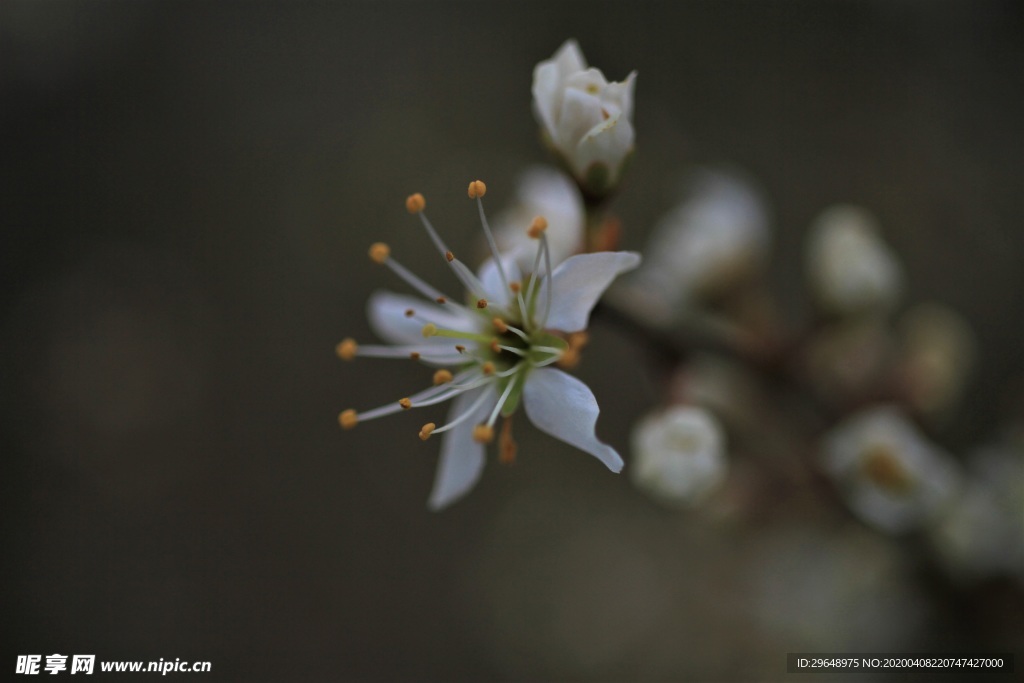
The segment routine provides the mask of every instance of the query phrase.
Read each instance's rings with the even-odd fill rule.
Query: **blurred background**
[[[640,250],[657,218],[676,203],[679,174],[695,164],[733,163],[757,180],[769,201],[774,232],[770,283],[792,321],[806,314],[801,256],[808,225],[826,206],[843,200],[871,208],[907,268],[907,300],[941,300],[965,316],[978,338],[978,363],[962,410],[938,437],[957,457],[1020,417],[1024,387],[1024,190],[1024,11],[1018,2],[343,3],[29,2],[0,3],[0,178],[3,417],[6,667],[20,654],[96,654],[99,659],[209,660],[212,680],[783,680],[787,651],[1018,651],[1024,629],[1020,583],[1001,579],[963,585],[934,572],[908,540],[880,535],[843,511],[819,515],[819,499],[794,487],[772,497],[773,481],[737,462],[732,474],[769,502],[754,515],[733,500],[690,512],[666,510],[586,456],[519,423],[520,458],[512,468],[491,464],[470,496],[439,514],[426,511],[438,444],[417,439],[420,414],[338,430],[338,410],[372,408],[425,385],[430,370],[372,360],[341,364],[333,347],[343,337],[371,340],[364,301],[375,288],[402,289],[392,274],[369,263],[365,248],[378,239],[427,280],[450,288],[450,276],[402,205],[410,191],[426,195],[432,219],[458,254],[479,248],[478,220],[464,193],[469,179],[486,179],[493,210],[513,199],[518,172],[545,159],[530,106],[531,70],[571,36],[613,81],[636,69],[637,155],[614,209],[623,222],[623,247]],[[598,433],[628,457],[629,426],[661,399],[633,338],[598,320],[578,372],[603,406]]]

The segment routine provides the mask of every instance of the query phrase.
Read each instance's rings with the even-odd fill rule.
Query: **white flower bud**
[[[737,176],[719,171],[704,169],[694,173],[687,182],[684,200],[658,222],[645,252],[644,265],[629,281],[644,301],[640,308],[653,323],[666,323],[696,300],[721,294],[746,281],[764,265],[769,254],[770,232],[766,209],[757,191]]]
[[[588,67],[576,41],[568,39],[551,59],[540,63],[535,67],[532,87],[534,110],[548,141],[587,192],[599,196],[607,194],[618,182],[625,160],[634,148],[634,132],[632,124],[633,94],[635,71],[623,82],[608,82],[600,70]]]
[[[841,489],[850,508],[866,522],[885,532],[897,534],[913,530],[937,518],[951,501],[958,487],[960,475],[955,463],[950,456],[926,440],[898,409],[891,407],[879,407],[857,414],[833,430],[824,440],[822,458],[824,468]]]
[[[889,309],[896,303],[901,292],[903,277],[901,265],[892,249],[881,239],[876,221],[869,213],[859,207],[840,205],[830,208],[821,214],[811,228],[807,252],[807,267],[810,284],[817,303],[825,312],[842,315]]]
[[[723,483],[727,470],[724,437],[715,417],[702,408],[673,406],[662,412],[647,416],[634,427],[632,438],[633,461],[629,470],[635,485],[665,503],[680,506],[696,506]]]

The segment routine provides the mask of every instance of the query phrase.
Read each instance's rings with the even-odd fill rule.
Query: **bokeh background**
[[[515,467],[491,466],[470,497],[438,515],[425,510],[438,444],[416,439],[421,416],[399,416],[342,433],[334,419],[341,408],[371,408],[425,384],[429,371],[380,361],[338,362],[332,348],[343,336],[370,339],[363,306],[371,290],[400,284],[365,258],[368,243],[382,239],[427,280],[448,285],[448,274],[402,206],[408,192],[424,192],[433,218],[457,252],[478,248],[477,220],[463,193],[468,179],[485,179],[492,209],[513,197],[516,174],[544,158],[530,108],[531,69],[570,36],[612,80],[638,69],[636,117],[638,153],[615,209],[624,222],[624,246],[639,249],[656,218],[675,203],[678,175],[694,164],[730,162],[756,178],[770,199],[775,233],[772,285],[795,321],[803,312],[801,249],[809,222],[828,204],[847,200],[873,209],[908,269],[908,300],[939,299],[964,314],[978,334],[981,356],[965,408],[942,438],[955,454],[989,436],[1021,409],[1024,300],[1024,12],[1019,2],[297,3],[7,2],[0,4],[0,170],[4,555],[5,668],[20,654],[93,653],[100,659],[209,659],[214,680],[783,680],[787,651],[1018,650],[1024,633],[1019,583],[956,587],[920,566],[907,542],[879,536],[848,515],[820,516],[799,489],[777,497],[755,517],[726,506],[688,513],[666,511],[582,454],[519,425],[520,459]],[[580,370],[603,406],[599,434],[625,452],[630,424],[659,399],[633,339],[598,323]]]

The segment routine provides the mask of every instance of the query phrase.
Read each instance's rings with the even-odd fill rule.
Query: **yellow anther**
[[[513,293],[518,294],[521,290],[522,286],[519,281],[513,281],[508,284],[510,289]]]
[[[479,309],[483,309],[487,307],[488,303],[486,299],[480,298],[476,303],[476,307]]]
[[[485,196],[486,190],[486,184],[479,180],[475,180],[469,184],[468,193],[469,198],[474,199]]]
[[[564,350],[556,362],[558,366],[564,369],[573,369],[580,363],[580,354],[578,350],[573,348],[568,349]]]
[[[406,207],[410,214],[415,214],[421,212],[425,209],[425,200],[422,194],[418,193],[415,193],[406,198]]]
[[[437,297],[435,301],[439,304],[444,304],[447,302],[446,298],[442,296],[443,297]]]
[[[542,216],[538,216],[533,219],[527,231],[529,237],[533,239],[538,239],[543,232],[548,228],[548,221]]]
[[[493,353],[498,354],[501,352],[499,341],[495,338],[490,341],[489,346]]]
[[[432,323],[427,323],[422,327],[421,333],[424,338],[428,338],[434,336],[437,332],[437,326]]]
[[[413,360],[419,360],[421,355],[419,352],[410,352],[410,358]]]
[[[508,330],[508,326],[504,321],[497,317],[492,320],[493,325],[498,332],[502,334],[506,333]]]
[[[346,338],[336,346],[336,353],[339,358],[347,361],[351,360],[356,356],[358,349],[358,344],[353,338]]]
[[[474,441],[478,443],[490,443],[494,437],[494,432],[493,428],[485,424],[479,424],[474,427],[472,436]]]
[[[428,439],[432,433],[436,428],[436,423],[426,423],[419,432],[419,438],[424,441]]]
[[[388,245],[382,242],[372,244],[369,250],[369,257],[375,262],[379,264],[384,264],[390,256],[390,249]]]
[[[399,404],[402,408],[407,410],[412,407],[411,400],[408,398],[403,398],[399,400]]]
[[[486,375],[492,375],[495,371],[495,367],[493,363],[487,360],[481,367],[482,372]]]
[[[338,417],[339,423],[343,429],[351,429],[357,425],[358,419],[356,411],[351,408],[340,413]]]
[[[453,374],[449,370],[443,369],[438,369],[433,376],[433,385],[439,385],[451,382],[453,379]]]
[[[448,250],[450,251],[446,251],[445,257],[448,262],[450,262],[454,261],[455,257],[452,251]]]

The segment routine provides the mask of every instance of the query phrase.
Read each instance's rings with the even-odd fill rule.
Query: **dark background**
[[[432,218],[458,252],[477,247],[477,220],[463,190],[472,177],[487,180],[492,210],[511,199],[518,171],[544,159],[530,108],[531,69],[571,36],[611,80],[636,70],[637,157],[616,208],[625,225],[624,246],[640,250],[655,219],[674,204],[679,174],[694,164],[728,161],[756,177],[769,197],[776,231],[772,283],[794,321],[805,313],[800,255],[806,227],[831,202],[852,201],[874,210],[908,270],[908,301],[941,300],[966,315],[980,339],[980,364],[960,419],[943,436],[955,453],[990,436],[1014,412],[1024,376],[1022,310],[1024,243],[1024,13],[1017,2],[342,3],[22,2],[0,3],[0,298],[5,530],[4,669],[20,654],[95,654],[102,659],[212,660],[212,680],[780,680],[789,651],[1007,650],[1020,645],[1021,615],[982,589],[958,593],[922,574],[899,542],[875,535],[849,517],[814,518],[797,495],[760,517],[664,511],[584,456],[520,425],[521,459],[512,469],[492,465],[470,497],[438,515],[425,511],[438,445],[416,440],[419,416],[399,416],[342,433],[334,420],[339,409],[373,407],[426,384],[429,371],[375,361],[341,364],[332,349],[343,336],[370,339],[363,303],[371,290],[399,285],[365,257],[368,243],[385,239],[421,276],[447,286],[447,273],[402,205],[412,190],[426,194]],[[637,351],[616,329],[598,328],[580,371],[603,405],[600,434],[625,453],[630,423],[655,403],[654,383],[628,360]]]

